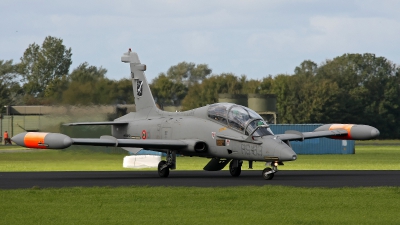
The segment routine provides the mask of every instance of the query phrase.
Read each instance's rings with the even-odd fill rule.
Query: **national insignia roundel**
[[[142,136],[141,137],[142,139],[146,139],[147,138],[147,134],[146,130],[142,130]]]

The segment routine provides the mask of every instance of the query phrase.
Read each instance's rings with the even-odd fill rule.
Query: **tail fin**
[[[130,63],[131,75],[134,95],[136,108],[136,112],[140,113],[147,114],[154,109],[157,109],[151,92],[146,78],[144,72],[146,69],[146,64],[141,64],[139,59],[137,53],[133,52],[129,49],[130,50],[121,57],[121,61],[126,63]]]

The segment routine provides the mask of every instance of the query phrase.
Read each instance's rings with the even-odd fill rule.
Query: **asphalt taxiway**
[[[261,171],[246,170],[238,177],[231,177],[228,171],[209,172],[205,171],[171,171],[169,178],[160,178],[156,171],[107,171],[73,172],[0,172],[0,189],[14,189],[38,187],[42,188],[57,187],[80,187],[109,186],[113,187],[128,186],[176,186],[199,187],[218,187],[278,185],[300,187],[365,187],[388,186],[400,186],[400,171],[279,171],[275,176],[273,180],[264,180],[261,175]]]

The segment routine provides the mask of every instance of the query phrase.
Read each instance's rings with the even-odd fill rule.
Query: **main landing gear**
[[[176,151],[170,151],[170,149],[167,153],[166,160],[163,160],[159,162],[158,167],[158,173],[160,177],[168,177],[170,172],[170,169],[176,169]],[[267,161],[266,166],[270,166],[272,167],[267,167],[262,171],[262,175],[265,180],[272,180],[274,176],[275,173],[278,172],[278,165],[283,165],[283,163],[281,162],[268,162]],[[229,167],[229,171],[231,175],[231,176],[236,177],[240,176],[241,172],[241,168],[243,163],[243,160],[239,160],[235,159],[230,162]],[[252,162],[253,161],[249,162],[249,168],[252,168]]]
[[[170,169],[176,169],[176,152],[174,151],[170,151],[170,149],[167,153],[166,160],[163,160],[159,162],[158,167],[158,173],[160,177],[168,177],[169,175]]]
[[[241,172],[241,168],[243,161],[241,160],[235,160],[235,159],[231,161],[229,165],[229,169],[231,176],[236,177],[240,176]]]
[[[266,168],[262,171],[262,175],[265,180],[272,180],[274,176],[275,173],[278,172],[278,167],[277,169],[278,163],[279,162],[272,162],[270,163],[266,163],[266,165],[271,164],[269,165],[273,168],[268,167]]]

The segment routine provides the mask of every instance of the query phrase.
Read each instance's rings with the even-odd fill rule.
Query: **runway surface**
[[[241,177],[231,177],[228,171],[209,172],[205,171],[171,171],[169,178],[162,178],[158,177],[157,171],[123,171],[101,172],[94,172],[0,172],[0,189],[13,189],[38,187],[42,188],[57,187],[77,187],[112,186],[112,187],[127,186],[173,186],[216,187],[277,185],[301,187],[365,187],[388,186],[400,186],[400,171],[280,171],[276,173],[273,180],[264,180],[261,175],[261,171],[242,171]]]

